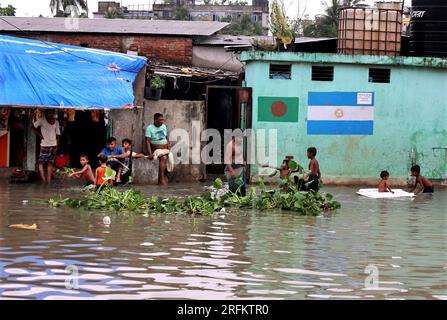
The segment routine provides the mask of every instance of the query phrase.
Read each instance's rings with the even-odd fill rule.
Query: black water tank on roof
[[[447,57],[447,0],[412,0],[411,22],[410,29],[410,55],[416,56]]]

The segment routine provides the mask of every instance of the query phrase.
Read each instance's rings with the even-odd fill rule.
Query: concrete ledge
[[[139,159],[135,159],[133,163],[133,167],[132,174],[134,183],[143,185],[148,184],[157,184],[158,180],[159,160],[151,160],[144,158]],[[168,174],[168,179],[170,183],[179,182],[196,182],[203,178],[203,174],[204,170],[203,165],[191,165],[181,164],[175,166],[174,171]]]
[[[152,160],[144,158],[134,159],[133,163],[132,172],[133,182],[136,184],[158,184],[158,180],[159,160]]]

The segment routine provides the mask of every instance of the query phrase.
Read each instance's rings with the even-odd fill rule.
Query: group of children
[[[117,147],[116,138],[110,137],[107,142],[107,147],[105,148],[98,154],[99,164],[94,173],[92,168],[89,163],[89,157],[84,154],[80,156],[80,162],[82,169],[78,171],[71,173],[70,176],[76,178],[85,178],[86,186],[91,185],[98,187],[102,185],[112,185],[121,183],[125,183],[129,181],[130,171],[130,158],[132,153],[132,158],[141,158],[145,155],[138,153],[132,152],[132,140],[126,138],[122,140],[122,147]],[[113,181],[107,177],[107,168],[109,167],[117,172],[115,181]]]
[[[113,184],[126,183],[129,179],[130,170],[129,166],[131,154],[132,153],[132,158],[140,158],[145,157],[144,154],[132,152],[132,140],[126,138],[122,140],[122,147],[117,147],[115,138],[111,136],[108,140],[107,147],[102,150],[98,155],[99,165],[94,174],[89,162],[89,157],[85,154],[80,156],[80,163],[83,169],[70,174],[71,177],[79,178],[83,177],[86,181],[86,185],[94,185],[98,187],[104,184],[113,185]],[[294,175],[294,182],[298,185],[301,190],[308,190],[318,191],[321,174],[319,164],[316,158],[317,150],[314,146],[307,149],[307,156],[310,161],[308,166],[309,172],[304,175],[302,179]],[[434,193],[433,183],[428,179],[420,174],[421,169],[419,165],[415,165],[410,168],[411,175],[417,179],[413,188],[410,192],[419,193]],[[379,192],[389,192],[394,193],[390,186],[389,179],[390,175],[388,171],[382,171],[380,174],[381,181],[379,182],[378,189]],[[297,170],[291,170],[288,166],[289,161],[293,160],[293,156],[287,156],[284,160],[280,170],[281,179],[290,175]],[[117,172],[115,183],[107,178],[106,172],[108,166]]]
[[[294,181],[301,190],[308,191],[310,190],[319,191],[319,183],[321,175],[319,164],[316,158],[317,150],[314,146],[307,149],[307,156],[310,161],[308,166],[309,172],[304,175],[302,179],[301,179],[294,175]],[[415,186],[409,191],[416,194],[423,193],[433,193],[434,191],[433,182],[420,174],[421,169],[419,165],[415,165],[410,168],[411,176],[416,177]],[[381,180],[378,186],[378,192],[389,192],[394,193],[390,186],[389,177],[390,175],[388,171],[382,171],[380,174]],[[286,156],[281,167],[280,174],[282,178],[289,176],[296,171],[292,170],[288,167],[288,163],[294,158],[291,156]]]
[[[413,165],[410,170],[412,176],[416,178],[414,186],[410,192],[415,194],[424,193],[433,193],[434,189],[432,181],[421,175],[420,174],[421,169],[419,165]],[[388,171],[382,171],[380,174],[381,180],[378,186],[378,192],[388,192],[395,193],[390,187],[389,178],[390,175]]]
[[[300,179],[298,176],[294,176],[294,181],[300,190],[305,191],[311,191],[309,190],[318,191],[319,189],[319,185],[321,174],[319,164],[316,158],[317,150],[314,146],[307,149],[307,156],[310,161],[308,167],[309,171]],[[298,168],[294,169],[293,170],[289,168],[289,163],[293,158],[293,156],[286,156],[280,169],[280,177],[284,178],[287,176],[291,176],[293,173],[298,171]]]

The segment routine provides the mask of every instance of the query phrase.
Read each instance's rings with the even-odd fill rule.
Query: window
[[[390,74],[391,70],[389,69],[375,68],[370,68],[369,71],[369,82],[380,83],[390,83]]]
[[[332,66],[312,66],[312,81],[333,81],[334,75],[334,67]]]
[[[252,15],[252,19],[251,20],[252,22],[256,22],[257,20],[257,16],[256,15]]]
[[[289,64],[270,64],[269,73],[269,78],[272,79],[291,79],[291,65]]]

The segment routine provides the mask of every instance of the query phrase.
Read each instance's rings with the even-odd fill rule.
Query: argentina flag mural
[[[372,135],[374,123],[374,92],[309,92],[308,97],[307,132],[310,135]]]

